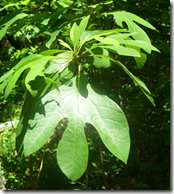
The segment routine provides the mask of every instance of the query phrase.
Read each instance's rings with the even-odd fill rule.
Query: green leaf
[[[141,51],[141,48],[136,47],[132,46],[128,45],[130,46],[126,45],[127,47],[132,48],[136,50],[140,53],[140,57],[134,57],[134,58],[139,69],[142,69],[147,59],[147,55]]]
[[[0,85],[1,89],[5,89],[3,88],[7,85],[11,78],[10,76],[12,76],[12,74],[13,74],[21,68],[30,63],[41,58],[41,56],[36,54],[37,55],[30,55],[24,58],[15,66],[9,71],[3,75],[0,79],[0,82],[5,81],[6,85],[5,86],[3,82],[2,84],[3,86]],[[14,76],[16,76],[15,80],[14,78],[12,79],[10,85],[12,85],[7,87],[9,87],[8,91],[9,89],[8,93],[6,90],[6,96],[7,94],[6,98],[7,98],[11,89],[12,89],[20,75],[21,74],[16,73],[18,74]],[[21,71],[21,73],[23,72],[25,68]],[[9,78],[8,81],[5,79]]]
[[[72,51],[71,47],[65,42],[63,40],[59,39],[58,39],[61,45],[62,45]]]
[[[33,109],[35,106],[35,105],[39,100],[42,97],[47,93],[51,91],[51,90],[55,88],[52,84],[52,83],[47,84],[45,81],[44,77],[42,77],[38,76],[35,80],[35,81],[31,83],[32,88],[33,88],[38,91],[36,97],[34,97],[27,91],[26,90],[26,94],[23,107],[22,106],[22,110],[19,123],[17,127],[16,138],[16,149],[19,155],[23,155],[24,153],[24,138],[27,131],[28,125],[28,121],[30,117],[33,117],[32,112],[33,114]],[[57,84],[59,87],[60,85],[57,73],[52,78]]]
[[[72,53],[68,52],[63,52],[61,53],[56,55],[56,57],[63,57],[59,59],[54,59],[51,61],[46,65],[46,69],[44,71],[45,74],[51,74],[57,71],[59,72],[63,71],[63,70],[68,64],[71,60],[72,59],[68,59],[65,57],[72,57]]]
[[[99,37],[102,36],[110,34],[117,33],[117,31],[115,30],[109,30],[107,31],[95,31],[91,33],[89,32],[82,34],[80,44],[84,43],[96,38],[96,41],[98,37],[101,41],[102,40],[106,42],[103,37]],[[116,45],[118,45],[118,42],[115,42]]]
[[[141,56],[142,57],[134,57],[134,58],[139,69],[142,69],[147,59],[147,55],[143,53],[139,50],[139,52]]]
[[[88,59],[92,64],[98,68],[105,67],[103,68],[108,68],[110,65],[110,60],[106,58],[102,58],[95,56],[91,56],[89,57],[88,58]],[[87,51],[92,55],[102,55],[109,56],[109,52],[105,49],[101,48],[94,48],[93,50]]]
[[[95,56],[108,59],[114,62],[115,63],[116,63],[121,67],[122,67],[127,74],[132,78],[136,86],[137,85],[138,85],[142,91],[155,107],[155,104],[150,92],[144,82],[142,81],[131,73],[121,62],[115,60],[108,56],[102,55],[93,55]]]
[[[133,33],[129,33],[117,34],[109,35],[108,38],[116,39],[116,40],[120,42],[124,40],[126,38],[134,35],[138,33],[136,32],[131,32]]]
[[[0,9],[0,12],[4,9],[8,7],[19,5],[25,5],[31,0],[26,0],[23,2],[22,2],[18,3],[20,2],[16,3],[9,4]]]
[[[69,82],[70,81],[71,83],[71,80],[70,80],[74,75],[76,68],[76,66],[74,62],[70,62],[72,63],[68,64],[68,66],[66,66],[66,67],[60,74],[60,81],[64,83],[65,85],[65,82]]]
[[[79,26],[78,27],[76,23],[74,23],[70,31],[70,37],[72,41],[74,48],[75,50],[76,48],[79,43],[80,38],[85,30],[87,26],[88,22],[90,16],[85,17],[82,21],[81,21]]]
[[[14,69],[12,67],[12,69],[4,74],[0,79],[0,83],[5,80],[9,77],[14,73]]]
[[[85,40],[91,37],[101,33],[102,32],[90,31],[85,30],[82,35],[80,39],[80,43],[84,42]]]
[[[10,79],[5,90],[5,92],[4,97],[7,98],[10,92],[23,71],[28,68],[30,68],[30,70],[26,78],[25,83],[28,90],[34,95],[37,94],[31,88],[28,83],[32,80],[38,75],[40,75],[45,76],[41,73],[43,68],[43,67],[46,63],[48,61],[48,57],[43,57],[41,58],[37,56],[39,55],[36,55],[31,57],[31,56],[24,59],[19,62],[15,67],[15,72]]]
[[[133,36],[137,34],[138,33],[132,32],[134,33],[129,33],[121,34],[111,35],[107,37],[112,38],[117,40],[121,43],[119,44],[130,45],[142,48],[143,49],[147,52],[150,53],[152,49],[153,50],[159,52],[161,52],[153,46],[152,46],[150,42],[149,43],[145,41],[141,40],[133,40],[129,38],[129,40],[123,40],[126,38],[130,36]],[[133,46],[132,48],[134,48]]]
[[[94,40],[95,39],[103,43],[111,45],[117,46],[120,44],[117,40],[110,38],[106,38],[98,36],[100,35],[95,35],[97,36],[94,36]]]
[[[118,12],[113,12],[113,14],[115,18],[116,19],[119,26],[123,27],[122,24],[123,20],[124,21],[127,23],[128,27],[129,27],[134,24],[136,24],[132,21],[134,21],[142,25],[144,25],[144,26],[153,30],[156,30],[156,28],[150,24],[150,23],[138,16],[132,13],[123,11],[116,11]]]
[[[84,131],[85,123],[91,123],[97,130],[107,148],[116,156],[124,162],[127,163],[130,145],[129,130],[126,118],[123,112],[116,103],[90,85],[82,75],[81,78],[77,77],[74,79],[72,87],[60,86],[61,97],[58,97],[56,90],[54,90],[45,95],[42,99],[38,101],[33,110],[29,122],[29,126],[24,138],[24,154],[27,156],[38,150],[46,142],[57,123],[63,118],[69,118],[68,126],[63,135],[58,147],[57,156],[58,164],[67,177],[73,180],[76,180],[81,177],[85,170],[87,165],[88,155],[88,149]]]
[[[124,69],[124,70],[133,80],[140,88],[142,91],[150,101],[153,105],[154,107],[155,105],[155,104],[150,92],[144,82],[142,81],[131,73],[121,62],[117,61],[114,62],[118,64],[118,65]]]
[[[101,5],[105,5],[113,3],[113,1],[112,0],[110,1],[102,2],[94,5],[90,5],[87,7],[91,7],[95,9],[97,6]]]
[[[124,40],[120,41],[120,44],[130,45],[138,47],[143,49],[148,52],[150,50],[151,53],[151,49],[152,50],[159,52],[160,52],[160,51],[150,44],[144,41],[138,40]]]
[[[43,72],[43,68],[47,62],[48,61],[48,57],[45,57],[41,58],[41,59],[30,64],[30,70],[27,75],[25,79],[25,84],[30,93],[34,96],[37,94],[37,91],[32,90],[30,84],[29,86],[29,82],[35,79],[37,75],[38,76],[44,76]]]
[[[138,40],[142,40],[148,43],[152,43],[151,42],[149,38],[145,32],[134,22],[136,22],[149,28],[153,30],[156,30],[155,27],[154,27],[148,22],[138,16],[137,16],[134,14],[127,12],[123,11],[120,11],[116,12],[112,12],[112,15],[113,13],[115,19],[116,19],[117,24],[122,27],[123,27],[123,26],[122,22],[126,22],[126,23],[128,27],[129,31],[133,32],[137,32],[137,34],[133,35],[133,38]],[[148,49],[145,50],[148,52],[150,52],[150,50]]]
[[[42,52],[41,51],[40,55],[49,56],[56,53],[65,52],[65,50],[47,50]]]
[[[7,25],[1,29],[0,32],[0,40],[3,38],[11,24],[12,24],[19,19],[22,19],[28,15],[25,13],[19,13],[19,14],[12,18],[8,15],[5,17],[9,19],[9,21],[5,23]]]
[[[7,85],[10,79],[10,77],[8,78],[1,84],[0,85],[0,94],[2,92]]]
[[[120,45],[118,46],[107,46],[109,45],[98,44],[99,47],[106,49],[111,52],[121,55],[125,56],[129,56],[140,57],[140,53],[136,50],[132,48],[128,48]]]
[[[55,31],[51,32],[49,31],[45,31],[44,34],[48,35],[51,37],[47,40],[46,44],[45,44],[47,48],[50,48],[51,44],[55,41],[58,34],[60,33],[61,29],[57,29],[59,30],[55,29]]]

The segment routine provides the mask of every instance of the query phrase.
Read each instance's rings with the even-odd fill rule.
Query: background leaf
[[[21,19],[27,16],[27,14],[25,13],[19,13],[19,14],[12,18],[10,17],[12,16],[8,15],[5,17],[9,19],[9,21],[5,23],[6,26],[1,29],[0,32],[0,41],[2,39],[7,31],[11,24],[13,24],[16,20]]]

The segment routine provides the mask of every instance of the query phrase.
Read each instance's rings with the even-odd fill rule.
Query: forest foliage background
[[[135,87],[132,81],[119,66],[114,65],[107,69],[87,68],[86,74],[91,84],[106,94],[112,99],[117,102],[124,112],[128,121],[130,129],[131,145],[130,153],[127,165],[111,154],[103,144],[96,131],[92,126],[88,126],[85,130],[89,145],[89,158],[87,171],[79,180],[74,182],[66,178],[57,165],[56,158],[56,146],[65,128],[66,122],[59,123],[56,129],[57,133],[53,134],[46,148],[43,167],[40,176],[37,189],[61,190],[99,190],[103,189],[112,190],[166,190],[170,189],[170,2],[165,0],[148,0],[144,1],[138,0],[127,0],[109,1],[85,0],[74,0],[58,1],[50,0],[44,1],[36,0],[30,2],[24,7],[34,13],[41,12],[55,12],[62,7],[67,8],[67,14],[78,14],[82,13],[91,14],[90,29],[112,29],[117,28],[112,17],[98,17],[97,14],[108,12],[124,10],[136,14],[151,23],[159,32],[145,29],[154,46],[159,49],[161,53],[152,52],[152,54],[148,55],[146,64],[142,69],[138,69],[133,58],[129,57],[117,56],[120,61],[127,66],[131,72],[145,82],[152,94],[155,101],[156,107],[154,107],[137,87]],[[29,158],[21,158],[16,155],[15,148],[15,126],[6,130],[0,134],[0,160],[3,174],[7,181],[6,188],[12,190],[33,189],[32,182],[36,180],[39,172],[40,163],[43,155],[43,149],[40,150],[33,154],[33,171],[31,177]],[[38,26],[34,23],[21,28],[16,34],[7,34],[0,42],[0,76],[11,68],[25,56],[35,53],[39,49],[44,49],[48,35],[38,33]],[[24,90],[19,82],[17,86],[6,100],[3,95],[0,95],[0,123],[19,119],[23,98]],[[6,9],[0,12],[0,18],[18,9],[14,6]],[[0,3],[0,8],[12,3],[17,3],[17,0],[5,0]],[[52,49],[57,48],[58,42],[56,41],[51,46]]]

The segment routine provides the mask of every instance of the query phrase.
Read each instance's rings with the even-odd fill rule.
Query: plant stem
[[[87,191],[88,189],[88,168],[87,166],[86,173],[86,185],[85,186]]]
[[[19,31],[25,36],[25,38],[30,42],[28,43],[34,44],[30,41],[32,40],[28,39],[26,35],[24,34],[22,30]],[[34,46],[35,45],[33,45],[33,46]]]
[[[35,186],[35,190],[37,190],[38,183],[41,171],[43,167],[43,163],[45,152],[45,147],[44,149],[43,156],[41,161],[40,168],[38,175],[37,181]]]
[[[101,163],[103,178],[106,191],[107,189],[107,183],[105,173],[104,167],[103,156],[102,151],[101,140],[99,136],[99,143],[100,155]]]

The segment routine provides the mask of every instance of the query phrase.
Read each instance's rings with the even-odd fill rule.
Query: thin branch
[[[28,39],[26,35],[21,31],[23,30],[20,30],[20,31],[31,44],[32,44],[31,40]]]
[[[43,7],[46,2],[45,2],[40,6],[39,10]]]
[[[107,189],[107,183],[105,173],[104,167],[103,156],[102,151],[101,140],[99,136],[99,143],[100,155],[101,163],[103,178],[106,191]]]
[[[88,168],[87,166],[86,173],[86,184],[85,187],[87,191],[88,189]]]
[[[41,161],[40,168],[38,175],[37,181],[35,186],[35,190],[37,190],[38,183],[41,171],[42,171],[44,158],[45,152],[45,146],[44,149],[43,156]]]

